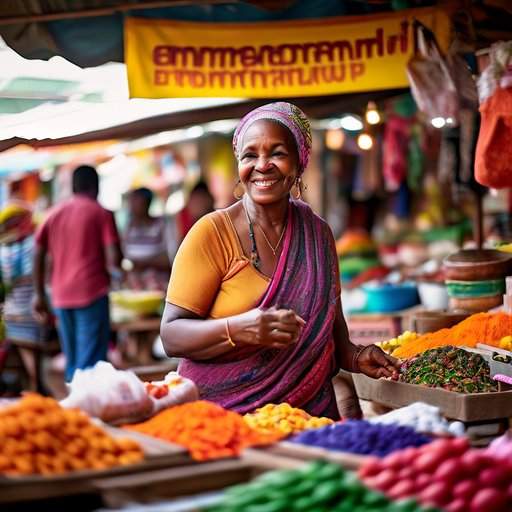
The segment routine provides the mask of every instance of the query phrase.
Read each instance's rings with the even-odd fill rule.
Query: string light
[[[370,101],[368,104],[365,117],[368,124],[373,125],[380,123],[381,119],[381,117],[374,102]]]
[[[327,148],[331,150],[340,150],[343,146],[345,139],[345,135],[342,129],[328,129],[326,132],[326,136],[325,141]]]
[[[358,137],[357,139],[357,143],[360,149],[367,151],[373,147],[373,139],[369,134],[365,133],[361,133]]]

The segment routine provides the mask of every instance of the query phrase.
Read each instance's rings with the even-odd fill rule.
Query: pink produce
[[[415,487],[415,483],[411,480],[403,480],[396,482],[386,494],[392,499],[395,500],[409,497],[414,495]]]
[[[364,479],[365,478],[377,475],[383,469],[381,460],[376,457],[369,457],[367,461],[364,465],[360,470],[358,474],[360,478]]]
[[[468,503],[462,499],[458,498],[457,498],[448,505],[445,509],[446,512],[468,512]]]
[[[464,500],[470,500],[476,493],[480,489],[479,485],[475,479],[471,480],[464,480],[457,483],[453,488],[452,493],[455,498],[460,498]]]
[[[463,478],[464,474],[461,466],[460,457],[456,457],[443,461],[435,471],[434,476],[435,479],[440,481],[453,484],[454,482]]]
[[[505,486],[509,479],[509,476],[504,468],[498,467],[493,467],[482,470],[478,476],[478,480],[482,487],[498,487]]]
[[[397,473],[390,469],[386,469],[374,478],[374,484],[376,488],[382,491],[386,491],[393,485],[397,482]]]
[[[448,502],[450,495],[450,491],[449,486],[445,483],[438,481],[427,486],[420,494],[420,499],[423,504],[433,506],[444,506]]]
[[[507,503],[507,496],[502,492],[492,488],[486,488],[478,491],[471,501],[470,508],[470,512],[505,512],[509,507],[505,508]]]

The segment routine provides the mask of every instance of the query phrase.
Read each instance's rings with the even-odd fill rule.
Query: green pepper
[[[341,486],[339,481],[331,480],[319,484],[313,492],[312,497],[318,504],[326,504],[331,502],[342,494],[343,490]]]
[[[389,508],[390,512],[393,510],[393,512],[417,512],[419,506],[416,500],[412,499],[405,499],[398,501],[394,502]]]
[[[363,495],[362,500],[362,504],[363,504],[369,507],[374,507],[378,508],[379,507],[383,508],[385,506],[389,504],[388,498],[382,494],[372,491],[368,491]]]
[[[304,478],[301,482],[294,486],[288,488],[288,495],[294,499],[304,496],[308,496],[309,497],[318,484],[316,480]]]
[[[303,496],[292,501],[291,505],[291,509],[295,512],[309,512],[314,510],[314,506],[315,502],[311,496]]]
[[[315,477],[320,481],[332,480],[332,479],[341,477],[344,473],[343,469],[337,464],[326,464],[321,468],[319,469]]]
[[[248,506],[245,508],[245,512],[289,512],[289,504],[288,500],[280,499],[282,500],[274,500],[274,501],[262,504],[257,504]]]
[[[257,481],[260,484],[264,484],[268,487],[269,486],[274,486],[278,488],[287,487],[300,483],[304,477],[298,471],[294,470],[282,470],[280,471],[273,471],[265,474],[258,478]]]

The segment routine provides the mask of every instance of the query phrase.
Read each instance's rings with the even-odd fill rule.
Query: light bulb
[[[350,131],[358,131],[363,129],[363,124],[360,118],[354,115],[348,114],[343,116],[340,120],[340,126],[344,129]]]
[[[446,124],[446,120],[442,117],[436,117],[431,120],[431,124],[436,128],[440,129],[443,128]]]
[[[360,149],[364,150],[368,150],[372,148],[373,146],[373,139],[370,135],[366,133],[363,133],[359,135],[357,139],[357,143]]]
[[[344,132],[340,129],[330,129],[326,131],[326,135],[325,142],[328,149],[333,150],[340,150],[343,146],[345,140],[345,136]]]
[[[369,102],[367,107],[366,114],[366,120],[370,125],[374,125],[378,124],[381,120],[381,117],[374,102]]]

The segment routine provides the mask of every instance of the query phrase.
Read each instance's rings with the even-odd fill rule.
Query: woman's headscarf
[[[295,105],[285,102],[275,102],[258,107],[247,114],[240,122],[234,134],[233,141],[234,154],[238,160],[243,138],[248,128],[255,122],[259,120],[274,120],[285,126],[291,133],[296,143],[299,157],[299,173],[302,174],[306,168],[308,163],[311,150],[312,139],[311,132],[310,123],[303,111]]]

